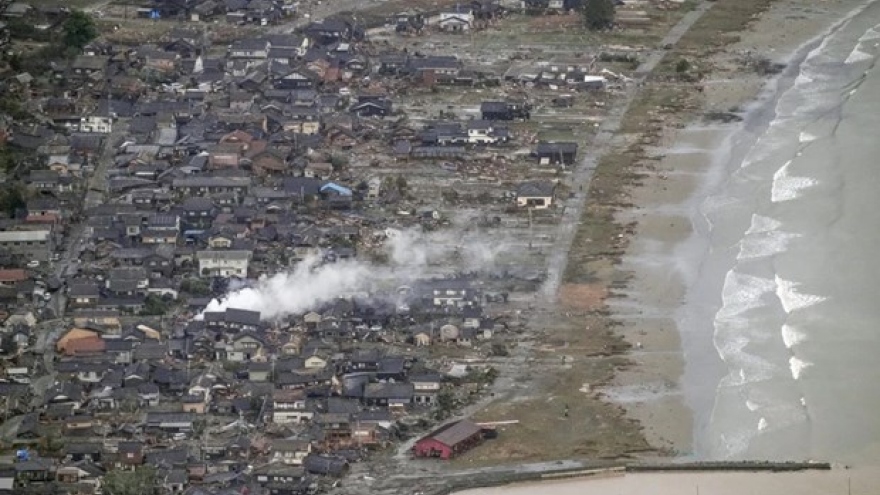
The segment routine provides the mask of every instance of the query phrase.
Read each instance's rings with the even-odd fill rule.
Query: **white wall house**
[[[112,117],[95,115],[87,117],[82,117],[81,119],[79,128],[80,132],[97,133],[101,133],[108,134],[112,132],[112,125],[113,121]]]
[[[300,423],[310,421],[314,415],[313,411],[307,407],[305,394],[300,391],[280,390],[274,393],[273,398],[272,421],[277,424],[283,424]]]
[[[44,261],[48,261],[53,247],[51,230],[24,230],[22,231],[4,231],[0,232],[0,247],[15,255],[24,256],[31,260]]]
[[[243,278],[247,276],[249,263],[252,255],[251,251],[240,250],[216,251],[205,250],[197,252],[197,256],[199,273],[205,276],[238,277]]]

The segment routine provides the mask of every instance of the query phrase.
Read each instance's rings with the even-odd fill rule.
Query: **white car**
[[[29,268],[36,268],[40,266],[40,262],[37,260],[31,260],[33,261],[29,261],[26,266]]]

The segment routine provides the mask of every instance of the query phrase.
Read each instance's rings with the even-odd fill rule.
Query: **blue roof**
[[[325,192],[325,190],[329,189],[334,191],[341,195],[346,196],[351,196],[353,192],[349,189],[339,185],[332,182],[329,182],[321,187],[321,192]]]

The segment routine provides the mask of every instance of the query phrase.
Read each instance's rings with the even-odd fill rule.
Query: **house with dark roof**
[[[331,18],[311,23],[304,28],[303,32],[315,43],[321,45],[329,45],[341,41],[350,41],[354,33],[353,26],[344,20]]]
[[[481,103],[480,112],[483,120],[504,120],[529,119],[530,113],[528,106],[521,104],[499,101],[485,101]]]
[[[556,184],[550,181],[529,181],[520,184],[517,188],[515,194],[516,205],[519,207],[524,207],[536,209],[543,209],[550,208],[553,204],[555,194]]]
[[[307,472],[314,474],[323,476],[340,477],[346,474],[350,468],[348,462],[344,459],[336,456],[311,454],[304,459],[303,466]]]
[[[390,99],[384,96],[376,95],[360,95],[357,102],[351,108],[351,112],[361,117],[385,117],[391,115],[392,111],[392,103]]]
[[[413,402],[414,388],[411,383],[367,383],[364,389],[363,402],[368,407],[404,408]]]
[[[575,163],[578,147],[577,143],[571,142],[549,142],[543,141],[538,143],[533,154],[537,159],[540,165],[572,165]]]

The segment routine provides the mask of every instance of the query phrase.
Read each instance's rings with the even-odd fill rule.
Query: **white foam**
[[[720,434],[720,441],[723,446],[723,451],[726,456],[731,458],[735,458],[742,455],[747,449],[752,439],[757,433],[757,432],[752,431],[750,427],[747,429],[742,427],[739,431],[733,432],[729,432]]]
[[[805,131],[802,131],[799,135],[799,142],[801,143],[805,143],[814,141],[819,138],[818,137]]]
[[[775,255],[786,251],[790,241],[800,236],[798,234],[776,231],[745,236],[739,243],[739,252],[737,256],[737,260],[743,260],[767,257]]]
[[[874,27],[870,28],[859,38],[859,43],[863,42],[868,41],[880,39],[880,31],[876,30],[879,26]]]
[[[771,191],[771,199],[774,203],[792,200],[800,196],[801,191],[808,188],[817,185],[818,181],[812,178],[791,176],[789,172],[791,161],[787,161],[774,175]]]
[[[773,379],[777,374],[779,369],[777,365],[764,358],[745,351],[746,346],[755,341],[741,332],[742,326],[723,323],[716,323],[716,329],[714,343],[719,355],[728,366],[730,373],[721,380],[720,385],[724,387],[739,387],[751,383],[761,382]]]
[[[751,275],[743,274],[730,270],[725,277],[725,281],[722,291],[722,306],[716,314],[716,320],[728,319],[747,311],[765,305],[765,302],[761,300],[763,296],[774,291],[777,285],[773,280]]]
[[[754,214],[752,216],[750,228],[746,231],[746,235],[762,233],[774,231],[781,227],[782,223],[772,218],[760,215]]]
[[[803,72],[802,72],[796,77],[795,82],[795,86],[800,86],[812,83],[814,80],[813,78],[807,75]]]
[[[783,279],[777,275],[775,278],[776,288],[776,294],[780,301],[785,312],[788,313],[806,308],[821,303],[828,298],[819,295],[805,294],[798,290],[798,283]]]
[[[809,368],[813,364],[792,356],[789,361],[792,377],[796,380],[798,380],[805,369]]]
[[[758,410],[760,407],[759,405],[749,400],[746,401],[746,406],[749,410],[753,412]]]
[[[860,49],[860,45],[857,45],[850,54],[845,61],[845,64],[853,64],[866,61],[872,60],[874,57],[870,54],[865,52]]]
[[[761,431],[765,430],[768,426],[767,420],[763,417],[761,417],[758,424],[758,430]]]
[[[790,349],[806,340],[806,336],[803,332],[788,324],[784,324],[781,330],[782,338],[785,346]]]

